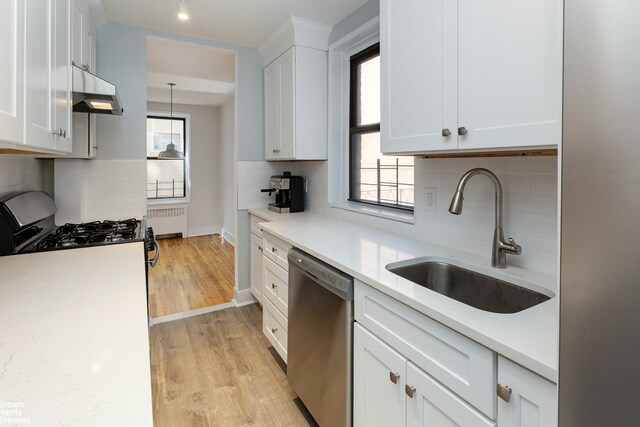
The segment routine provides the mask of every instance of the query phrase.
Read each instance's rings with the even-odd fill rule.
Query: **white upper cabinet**
[[[25,3],[25,125],[24,146],[48,151],[69,152],[71,148],[71,73],[70,0],[33,0]]]
[[[265,158],[269,160],[327,160],[327,105],[328,100],[327,87],[327,62],[328,38],[332,27],[294,17],[290,17],[258,48],[264,58]]]
[[[562,67],[562,0],[460,0],[456,2],[444,2],[440,0],[381,0],[381,95],[382,99],[381,140],[382,151],[386,153],[418,153],[467,150],[472,151],[488,151],[515,148],[555,148],[561,137]]]
[[[507,359],[499,356],[498,363],[498,391],[502,390],[502,394],[498,400],[498,426],[503,427],[556,427],[558,422],[557,401],[557,389],[556,385]]]
[[[383,0],[381,6],[380,50],[381,54],[381,146],[383,152],[408,152],[450,150],[457,148],[455,134],[457,126],[457,99],[456,2],[436,0],[405,0],[401,1]],[[447,131],[452,132],[449,137],[443,136]]]
[[[25,2],[20,0],[3,0],[0,4],[0,141],[12,144],[23,142],[24,118],[24,98],[23,87],[24,65],[24,35],[23,28],[20,24],[24,19],[24,8]]]
[[[96,42],[95,33],[96,31],[94,22],[87,2],[83,0],[71,0],[71,10],[72,22],[71,26],[72,48],[72,63],[95,74],[95,56]],[[73,149],[68,158],[81,158],[90,159],[96,157],[97,144],[95,136],[96,114],[80,113],[73,113]]]

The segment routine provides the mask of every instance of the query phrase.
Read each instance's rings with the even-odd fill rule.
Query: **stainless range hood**
[[[84,69],[73,64],[73,111],[78,112],[117,115],[122,115],[123,111],[118,98],[115,85],[104,80]]]

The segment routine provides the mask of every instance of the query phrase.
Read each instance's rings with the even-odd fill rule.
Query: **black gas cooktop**
[[[112,221],[107,220],[76,224],[70,223],[57,227],[43,237],[32,244],[24,248],[21,252],[35,252],[47,250],[64,249],[105,244],[124,243],[144,239],[144,234],[140,222],[135,219],[126,219],[128,220]]]

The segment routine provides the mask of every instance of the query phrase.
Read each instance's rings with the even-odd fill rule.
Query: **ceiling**
[[[152,102],[169,102],[170,96],[169,82],[176,83],[173,94],[174,103],[179,104],[210,106],[220,106],[233,96],[235,88],[235,53],[224,50],[166,39],[154,37],[147,37],[147,101]]]
[[[111,22],[178,33],[253,47],[258,47],[264,40],[287,16],[292,15],[330,25],[334,25],[369,0],[186,0],[190,18],[187,22],[178,21],[177,14],[180,0],[104,0],[106,19]]]

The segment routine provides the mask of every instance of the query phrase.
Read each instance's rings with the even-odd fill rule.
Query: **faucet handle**
[[[509,252],[515,255],[520,255],[522,252],[522,247],[515,242],[513,238],[509,237],[508,240],[509,243],[511,247],[509,250]]]

